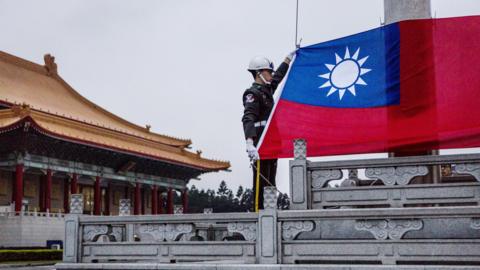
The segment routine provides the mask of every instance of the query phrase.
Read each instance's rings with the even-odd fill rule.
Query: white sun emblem
[[[325,88],[330,87],[330,89],[326,96],[329,96],[337,91],[338,91],[340,101],[343,97],[347,89],[352,95],[356,96],[355,85],[366,85],[368,84],[360,77],[372,70],[361,67],[365,63],[369,56],[367,56],[357,61],[360,50],[359,47],[352,57],[347,46],[343,60],[339,55],[335,53],[336,60],[336,64],[325,64],[330,72],[320,75],[321,78],[327,79],[327,81],[318,88]]]

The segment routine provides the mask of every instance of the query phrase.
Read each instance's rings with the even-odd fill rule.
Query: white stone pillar
[[[290,196],[291,200],[290,209],[293,210],[301,210],[308,209],[311,204],[311,186],[310,181],[307,176],[307,166],[308,162],[306,158],[307,154],[307,142],[303,139],[295,139],[294,142],[294,160],[289,161],[290,172]]]
[[[431,18],[431,0],[384,0],[384,9],[385,23],[388,24],[396,22],[403,20],[414,19],[420,19]]]

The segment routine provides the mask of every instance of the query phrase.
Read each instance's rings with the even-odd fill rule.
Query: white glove
[[[247,152],[250,159],[254,161],[259,159],[259,155],[257,150],[252,139],[250,138],[249,137],[246,141],[246,152]]]
[[[291,52],[286,56],[286,60],[287,59],[290,61],[292,61],[294,56],[296,55],[296,50]]]

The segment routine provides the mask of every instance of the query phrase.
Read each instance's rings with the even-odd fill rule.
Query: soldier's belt
[[[254,124],[254,127],[257,127],[266,126],[267,122],[266,120],[262,121],[256,122]]]

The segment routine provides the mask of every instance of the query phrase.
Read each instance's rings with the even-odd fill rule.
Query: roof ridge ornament
[[[55,62],[55,57],[50,54],[45,54],[44,56],[44,60],[45,64],[44,67],[46,68],[48,77],[49,76],[58,75],[57,70],[57,65]]]
[[[30,105],[26,104],[27,103],[23,103],[20,105],[15,105],[11,108],[13,112],[16,116],[20,116],[22,118],[30,115],[31,111]]]

